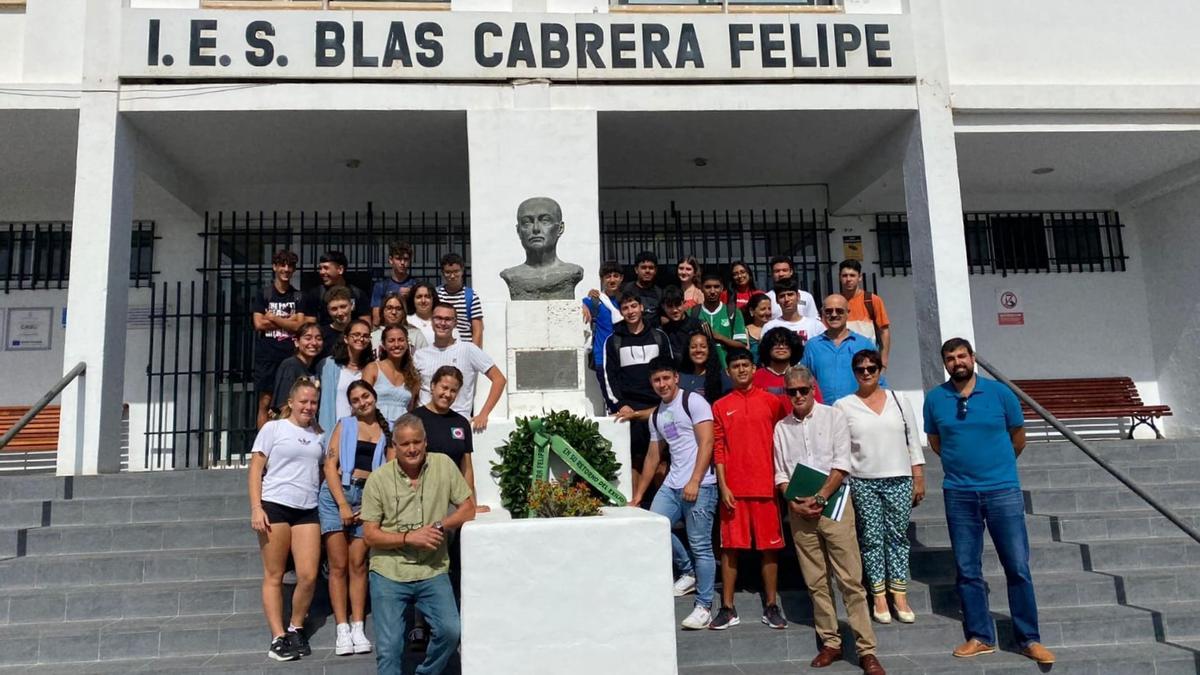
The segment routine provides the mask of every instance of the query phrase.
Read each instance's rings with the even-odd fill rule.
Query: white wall
[[[27,0],[24,41],[23,80],[30,83],[80,83],[82,74],[84,35],[84,10],[85,0]]]
[[[13,83],[22,81],[22,68],[24,49],[25,25],[25,14],[18,12],[0,12],[0,35],[6,36],[0,44],[0,82],[7,83]]]
[[[1200,250],[1200,186],[1194,185],[1137,207],[1128,212],[1128,219],[1137,222],[1141,232],[1140,249],[1148,274],[1153,274],[1153,285],[1144,298],[1148,314],[1153,320],[1153,329],[1148,332],[1149,343],[1153,346],[1153,364],[1163,401],[1172,407],[1175,416],[1169,419],[1172,428],[1187,434],[1200,434],[1200,303],[1196,291],[1200,286],[1200,267],[1197,263],[1197,254]]]
[[[1200,55],[1195,51],[1195,26],[1200,25],[1200,4],[1190,0],[1131,2],[1127,0],[1056,0],[1052,3],[1038,0],[956,0],[942,2],[950,80],[953,85],[970,84],[1061,84],[1082,85],[1114,84],[1157,85],[1200,84]]]

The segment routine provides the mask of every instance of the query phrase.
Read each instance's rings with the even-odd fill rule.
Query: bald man
[[[578,265],[560,260],[557,256],[557,243],[565,229],[560,205],[554,200],[546,197],[534,197],[524,201],[518,206],[516,230],[527,259],[523,264],[505,269],[499,274],[509,287],[511,299],[515,301],[531,300],[574,299],[574,288],[583,278],[583,269]]]
[[[812,338],[806,343],[804,355],[801,361],[816,377],[826,404],[831,405],[839,399],[856,391],[858,387],[851,365],[851,358],[859,351],[877,349],[875,343],[867,337],[853,331],[847,325],[849,307],[846,298],[840,294],[831,294],[824,299],[822,313],[827,328],[824,333]],[[881,377],[880,386],[887,386]]]

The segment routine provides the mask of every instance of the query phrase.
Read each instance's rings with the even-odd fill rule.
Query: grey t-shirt
[[[670,404],[660,404],[656,422],[650,425],[651,442],[665,441],[669,446],[670,468],[663,485],[673,489],[683,489],[691,478],[695,467],[698,450],[694,429],[695,424],[713,420],[711,408],[707,401],[698,394],[680,389]],[[711,485],[717,481],[711,465],[701,480],[701,485]],[[684,396],[689,396],[687,412],[683,406]]]

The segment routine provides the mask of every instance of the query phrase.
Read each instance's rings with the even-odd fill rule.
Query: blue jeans
[[[415,675],[440,675],[445,669],[460,639],[460,621],[449,578],[444,573],[430,579],[412,582],[396,582],[373,571],[368,574],[376,643],[377,672],[383,675],[401,675],[407,639],[405,613],[411,602],[429,623],[431,635],[424,662],[417,667]]]
[[[717,485],[701,485],[695,502],[684,501],[681,489],[674,489],[662,486],[654,497],[650,511],[668,517],[673,527],[679,520],[684,520],[691,556],[672,530],[671,535],[673,561],[682,574],[690,574],[696,576],[696,606],[712,608],[716,567],[712,544],[713,525],[718,495]]]
[[[996,636],[988,605],[988,590],[982,570],[983,534],[986,525],[1005,573],[1010,608],[1017,645],[1023,648],[1032,642],[1040,641],[1035,593],[1029,566],[1030,551],[1025,523],[1024,500],[1020,488],[1013,488],[982,492],[943,488],[947,521],[956,567],[956,587],[960,598],[965,639],[975,638],[989,645],[996,645]]]

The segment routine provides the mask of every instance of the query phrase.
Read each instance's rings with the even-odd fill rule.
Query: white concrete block
[[[546,401],[543,393],[535,391],[523,392],[514,391],[510,389],[509,395],[509,407],[510,413],[514,418],[541,415],[546,407]]]
[[[668,520],[635,507],[605,508],[601,517],[509,520],[502,514],[468,523],[462,531],[462,672],[466,675],[608,675],[614,672],[635,672],[639,675],[673,675],[677,669]]]

